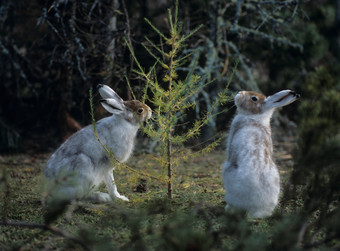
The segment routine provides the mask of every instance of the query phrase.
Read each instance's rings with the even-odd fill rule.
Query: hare
[[[127,197],[119,194],[113,176],[113,172],[108,155],[98,141],[90,124],[74,134],[58,148],[48,161],[44,172],[46,179],[58,183],[57,190],[52,192],[60,198],[68,200],[81,199],[89,199],[98,202],[106,202],[116,198],[128,201]],[[148,119],[150,119],[152,112],[148,106],[137,100],[125,101],[119,97],[117,93],[109,87],[105,85],[98,85],[98,89],[102,99],[101,104],[112,116],[101,119],[96,124],[98,136],[103,144],[108,148],[112,150],[116,158],[121,162],[125,162],[129,157],[133,151],[135,138],[141,123]],[[108,193],[102,193],[94,190],[102,183],[105,183]]]
[[[277,204],[280,190],[280,179],[278,170],[272,158],[273,148],[271,134],[270,120],[275,109],[290,104],[299,98],[299,94],[289,90],[283,90],[271,96],[267,97],[261,94],[250,91],[241,91],[235,96],[234,101],[237,108],[237,114],[234,118],[231,125],[227,141],[227,151],[228,159],[224,164],[222,170],[223,180],[226,191],[225,199],[227,203],[226,210],[231,206],[235,208],[248,211],[252,217],[257,218],[269,217]]]

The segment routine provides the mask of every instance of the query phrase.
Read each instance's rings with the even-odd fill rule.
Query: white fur
[[[273,149],[271,135],[270,120],[275,108],[286,105],[296,100],[298,95],[288,90],[284,90],[266,99],[263,95],[258,94],[259,99],[258,102],[249,102],[250,98],[254,96],[254,93],[240,92],[235,96],[235,102],[238,112],[232,122],[229,133],[227,143],[227,149],[228,159],[224,164],[222,170],[223,179],[226,192],[225,199],[227,203],[226,210],[231,206],[240,209],[248,211],[252,217],[259,218],[270,216],[272,212],[277,204],[280,190],[280,179],[278,170],[272,159],[272,155]],[[261,110],[254,112],[253,105]]]
[[[45,170],[45,175],[48,179],[60,184],[56,187],[57,191],[52,192],[63,199],[90,199],[99,202],[105,202],[117,198],[128,201],[126,197],[119,194],[113,176],[113,169],[107,154],[95,136],[91,124],[71,136],[66,142],[61,145],[48,161]],[[111,112],[112,116],[99,120],[96,125],[98,136],[103,144],[107,147],[112,150],[116,158],[121,162],[125,162],[132,153],[137,132],[140,126],[139,121],[136,117],[136,112],[125,106],[123,101],[112,89],[107,86],[101,86],[99,91],[104,88],[105,91],[100,92],[102,96],[107,99],[102,102],[104,108]],[[105,183],[107,189],[109,194],[97,192],[96,189],[101,183]],[[145,109],[145,118],[150,118],[151,114],[151,109],[144,104],[140,103]]]

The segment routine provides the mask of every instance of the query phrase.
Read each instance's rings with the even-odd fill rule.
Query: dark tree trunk
[[[72,66],[68,65],[63,67],[60,79],[59,86],[60,97],[58,111],[58,122],[59,134],[62,141],[64,141],[75,132],[81,128],[81,127],[70,114],[72,103]]]
[[[74,23],[76,18],[76,2],[72,2],[71,10],[72,10],[69,22],[69,37],[65,37],[65,41],[67,41],[67,48],[66,55],[64,61],[65,66],[62,67],[60,79],[59,83],[59,87],[60,97],[58,111],[58,124],[60,137],[62,141],[64,141],[75,132],[81,128],[77,121],[70,115],[70,113],[72,106],[72,83],[73,65],[72,56],[75,51],[74,39],[75,33]]]
[[[337,0],[336,3],[336,13],[334,27],[333,36],[331,41],[333,49],[332,47],[332,49],[335,55],[338,60],[340,59],[340,0]]]
[[[105,73],[103,77],[103,83],[109,85],[111,84],[113,74],[115,57],[116,40],[117,26],[117,14],[116,14],[119,7],[119,3],[118,0],[112,0],[111,4],[107,10],[106,15],[108,22],[105,26],[104,29],[105,33],[102,35],[106,35],[106,49],[105,54],[106,52],[106,57],[104,57],[103,65],[103,69]]]

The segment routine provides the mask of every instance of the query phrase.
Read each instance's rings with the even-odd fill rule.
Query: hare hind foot
[[[271,216],[272,212],[266,211],[258,211],[254,212],[251,212],[250,215],[252,218],[265,218]]]
[[[108,193],[99,192],[95,192],[91,194],[87,199],[94,203],[104,203],[112,201],[112,199]]]
[[[226,212],[232,214],[233,214],[238,210],[229,204],[227,204],[224,209],[225,211]]]

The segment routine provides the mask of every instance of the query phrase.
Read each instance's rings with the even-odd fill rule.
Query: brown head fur
[[[264,101],[267,97],[259,93],[252,91],[240,91],[235,97],[235,103],[237,107],[241,112],[249,114],[258,114],[262,112],[262,105]]]
[[[141,122],[145,121],[145,120],[150,118],[151,116],[152,111],[150,107],[137,100],[132,100],[130,101],[124,101],[124,105],[129,109],[136,114]]]

